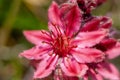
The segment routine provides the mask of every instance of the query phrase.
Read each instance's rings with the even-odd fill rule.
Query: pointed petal
[[[97,44],[102,40],[108,35],[108,31],[106,30],[99,30],[99,31],[85,32],[80,32],[77,36],[73,42],[73,44],[77,44],[79,46],[77,47],[83,48],[87,47],[91,47]]]
[[[24,57],[31,60],[35,59],[36,60],[40,60],[42,58],[46,57],[46,53],[48,55],[49,52],[50,54],[51,48],[47,46],[44,47],[36,46],[28,50],[23,51],[19,56],[22,57]]]
[[[115,46],[117,42],[115,39],[111,38],[107,39],[105,39],[101,41],[100,45],[105,48],[106,48],[106,50],[110,49],[114,47],[115,47]]]
[[[85,64],[80,64],[74,60],[68,58],[64,58],[63,62],[60,64],[62,71],[68,76],[69,76],[73,77],[71,76],[76,77],[74,76],[78,77],[81,77],[87,73],[85,72],[89,69],[88,68]]]
[[[102,17],[96,17],[94,18],[90,21],[89,21],[85,24],[84,25],[81,29],[81,31],[92,31],[97,30],[102,28],[107,29],[109,29],[112,25],[112,19],[108,17],[104,17],[106,16]]]
[[[82,29],[81,27],[81,31],[92,31],[97,30],[100,23],[101,17],[95,17],[97,18],[93,18],[90,22],[89,20],[86,24],[85,23]]]
[[[106,53],[109,59],[113,59],[119,56],[120,56],[120,43],[118,41],[116,45],[117,46],[115,46],[112,48],[107,50]]]
[[[36,45],[42,44],[44,41],[48,41],[46,42],[51,41],[51,39],[48,32],[44,30],[32,30],[30,31],[24,31],[24,34],[27,40],[32,43]]]
[[[54,32],[56,34],[60,33],[58,32],[63,32],[61,19],[60,18],[60,14],[59,7],[57,3],[53,1],[50,7],[49,6],[48,15],[49,21],[48,25],[50,25],[48,27],[50,31]]]
[[[92,80],[103,80],[102,76],[100,74],[94,73],[96,72],[92,69],[90,69],[89,74]]]
[[[107,79],[114,80],[120,80],[120,76],[119,72],[116,67],[112,64],[110,63],[105,63],[107,62],[103,63],[102,63],[98,65],[98,69],[97,70],[99,74],[100,74]]]
[[[112,19],[108,17],[104,17],[106,16],[102,17],[102,19],[99,27],[102,28],[109,29],[112,25]]]
[[[68,11],[70,11],[70,9],[75,5],[71,3],[64,3],[60,5],[60,16],[61,18],[65,16]]]
[[[65,19],[64,19],[67,13],[71,10],[74,5],[75,4],[69,3],[64,3],[60,5],[60,13],[61,21],[63,22],[63,26],[62,26],[65,32],[67,25],[66,27]]]
[[[106,38],[104,39],[98,44],[94,46],[96,48],[104,52],[105,52],[110,49],[116,46],[117,41],[113,38]]]
[[[63,21],[66,27],[66,30],[65,31],[67,36],[71,36],[69,37],[74,36],[72,35],[76,33],[74,32],[78,32],[81,24],[81,14],[80,10],[77,5],[75,5],[72,7],[71,8],[68,12],[67,11],[63,19]]]
[[[83,63],[88,63],[95,62],[99,62],[103,60],[105,56],[105,54],[99,50],[91,48],[86,48],[84,49],[79,49],[72,51],[71,52],[72,55],[78,62]]]
[[[60,16],[59,7],[57,3],[53,1],[50,7],[49,8],[48,13],[48,17],[50,22],[55,25],[60,25],[61,23],[60,17],[59,14]]]
[[[97,6],[99,6],[105,2],[107,1],[105,0],[96,0]]]
[[[53,54],[54,55],[50,56],[49,55],[45,58],[42,60],[41,61],[37,67],[37,68],[34,74],[34,79],[41,78],[43,78],[51,74],[52,72],[55,68],[58,58],[59,57]]]
[[[116,46],[117,41],[115,39],[111,38],[106,38],[104,39],[98,44],[94,46],[96,48],[104,52]]]

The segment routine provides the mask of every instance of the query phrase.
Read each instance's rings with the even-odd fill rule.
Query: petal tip
[[[30,34],[30,31],[29,30],[25,30],[24,32],[23,30],[23,33],[25,37]]]

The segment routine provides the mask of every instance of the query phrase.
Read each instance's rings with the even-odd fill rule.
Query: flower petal
[[[86,48],[84,49],[77,49],[73,51],[71,51],[72,56],[79,62],[82,63],[88,63],[95,62],[99,62],[103,60],[105,56],[104,53],[99,50],[91,48]]]
[[[83,78],[83,80],[88,80],[88,75],[85,75]]]
[[[109,29],[112,25],[112,19],[108,17],[104,17],[106,16],[102,17],[101,16],[99,17],[95,17],[90,21],[86,22],[82,28],[81,27],[81,31],[92,31],[97,30],[102,28],[107,29]]]
[[[64,17],[67,12],[71,10],[70,9],[75,5],[71,3],[64,3],[60,5],[60,16],[61,18]]]
[[[43,43],[44,41],[48,41],[46,42],[51,41],[51,39],[48,32],[44,30],[32,30],[30,31],[24,31],[24,34],[27,40],[32,43],[36,45],[44,44]]]
[[[65,31],[67,36],[71,36],[69,37],[73,36],[74,33],[79,31],[79,30],[81,23],[81,12],[77,5],[73,5],[73,7],[70,7],[72,8],[68,11],[66,13],[63,19],[63,21],[66,27],[66,30]]]
[[[36,59],[34,60],[39,60],[44,57],[45,57],[47,53],[47,56],[49,52],[50,54],[51,48],[47,46],[42,47],[38,46],[36,46],[28,50],[26,50],[19,55],[20,57],[24,57],[31,60]]]
[[[89,21],[86,23],[84,25],[81,29],[81,31],[92,31],[97,30],[100,23],[101,17],[98,17],[94,18],[90,21]]]
[[[61,32],[63,32],[62,26],[63,26],[60,18],[60,14],[59,7],[57,3],[53,1],[51,6],[49,8],[48,12],[49,24],[48,22],[49,27],[48,25],[49,30],[55,33],[55,35]]]
[[[106,0],[96,0],[97,6],[98,6],[104,3]]]
[[[77,36],[73,42],[73,44],[77,44],[79,46],[77,47],[83,48],[87,47],[91,47],[97,44],[108,35],[108,31],[103,29],[102,30],[89,32],[80,32]]]
[[[106,38],[104,39],[98,44],[94,46],[96,48],[104,52],[114,47],[115,47],[115,46],[117,42],[115,39],[111,38]]]
[[[108,50],[109,49],[113,48],[113,46],[114,48],[117,42],[115,39],[111,38],[108,39],[105,39],[101,41],[100,45]]]
[[[117,45],[112,48],[107,50],[106,53],[109,59],[113,59],[119,56],[120,56],[120,43],[118,42],[115,44]]]
[[[49,6],[48,15],[49,21],[53,24],[60,25],[61,23],[60,17],[59,14],[60,16],[59,7],[57,3],[53,1],[50,7]]]
[[[119,72],[116,67],[112,64],[111,63],[103,62],[105,63],[98,64],[98,69],[97,70],[99,74],[100,74],[107,79],[114,80],[120,80],[120,76]]]
[[[85,64],[80,64],[73,59],[73,60],[68,58],[64,58],[62,63],[60,64],[61,68],[63,71],[67,76],[71,76],[76,77],[74,76],[79,77],[81,77],[87,73],[85,72],[89,69],[88,68]]]
[[[96,73],[93,69],[90,69],[89,72],[89,74],[92,80],[103,80],[102,76],[101,75]]]
[[[40,63],[38,65],[34,74],[34,79],[41,78],[43,78],[47,76],[52,73],[52,72],[55,68],[58,58],[58,56],[53,54],[54,55],[50,56],[48,55],[47,57],[40,61]]]
[[[98,27],[108,29],[112,26],[112,19],[108,17],[104,17],[106,16],[102,17],[100,24],[100,26]]]

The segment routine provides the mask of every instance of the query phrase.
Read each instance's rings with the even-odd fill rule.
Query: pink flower
[[[42,78],[46,77],[52,73],[55,75],[55,79],[58,80],[60,80],[60,76],[65,77],[68,79],[66,80],[71,80],[71,77],[73,77],[73,80],[79,80],[77,79],[86,75],[89,67],[87,64],[93,63],[97,63],[101,62],[105,59],[105,55],[103,51],[94,47],[95,46],[108,36],[108,30],[104,28],[101,28],[97,30],[87,31],[80,31],[82,18],[81,12],[77,5],[73,4],[74,3],[63,4],[60,6],[59,6],[54,2],[53,2],[48,11],[49,15],[48,13],[49,20],[48,27],[49,31],[44,30],[40,30],[24,31],[24,34],[28,41],[29,41],[35,45],[36,46],[31,49],[27,50],[20,54],[20,56],[22,56],[30,60],[35,69],[34,78]]]
[[[104,52],[108,59],[113,59],[119,56],[120,54],[120,50],[119,52],[120,48],[120,42],[119,41],[115,39],[110,35],[112,33],[108,33],[110,34],[105,38],[98,44],[93,47],[96,48],[103,52]],[[101,17],[95,17],[90,20],[86,22],[85,23],[81,29],[80,31],[83,32],[89,32],[99,30],[102,28],[107,29],[110,31],[112,24],[112,20],[108,17],[102,16],[104,17],[99,16]]]
[[[109,35],[101,41],[99,41],[101,42],[92,47],[95,48],[101,51],[105,54],[105,59],[103,61],[96,63],[89,63],[86,65],[90,68],[89,69],[85,76],[84,75],[84,80],[88,80],[88,76],[89,77],[93,80],[103,80],[103,77],[110,80],[120,80],[120,74],[116,67],[111,63],[108,62],[109,59],[113,59],[119,56],[120,54],[120,42],[113,38],[113,37]],[[112,20],[110,18],[106,17],[95,17],[90,20],[86,22],[85,23],[81,29],[80,31],[83,32],[89,32],[98,30],[102,28],[110,30],[110,28],[112,24]]]

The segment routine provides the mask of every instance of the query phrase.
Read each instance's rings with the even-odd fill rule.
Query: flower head
[[[81,11],[77,5],[73,3],[66,3],[59,6],[54,2],[53,2],[48,11],[48,19],[49,17],[48,27],[49,31],[44,30],[40,30],[24,31],[24,36],[25,34],[26,39],[35,45],[36,46],[31,49],[27,50],[20,54],[20,56],[22,56],[30,60],[32,64],[35,69],[34,78],[42,78],[46,77],[52,73],[54,74],[54,76],[55,80],[60,80],[61,78],[62,77],[67,79],[68,80],[72,80],[70,79],[77,80],[82,77],[84,77],[89,74],[86,72],[90,71],[94,73],[94,69],[93,72],[91,68],[89,71],[89,69],[91,66],[87,64],[95,64],[100,63],[105,60],[107,53],[109,56],[109,49],[105,51],[102,50],[100,46],[101,44],[104,45],[104,40],[109,36],[108,32],[109,33],[108,29],[111,24],[111,21],[109,21],[109,18],[105,17],[96,17],[86,22],[82,22],[83,17],[81,13]],[[120,55],[118,54],[114,56],[117,57],[115,56]],[[107,44],[106,41],[105,44]]]

